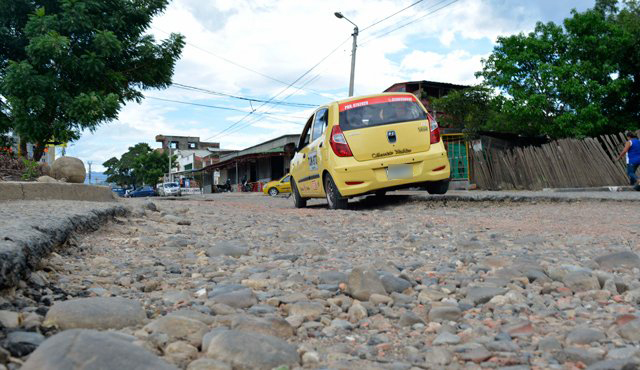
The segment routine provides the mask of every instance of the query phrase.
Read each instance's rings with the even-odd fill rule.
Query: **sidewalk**
[[[450,191],[445,195],[430,195],[425,191],[399,191],[396,193],[430,198],[466,201],[511,201],[515,202],[522,201],[579,201],[583,200],[592,201],[640,201],[640,192],[628,191],[623,191],[613,192],[607,191],[571,190],[567,189],[563,191],[490,191],[474,190],[466,191],[456,190]]]

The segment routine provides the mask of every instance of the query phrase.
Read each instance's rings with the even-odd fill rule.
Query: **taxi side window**
[[[283,183],[287,183],[290,182],[290,176],[285,177],[281,182]]]
[[[314,116],[312,115],[307,122],[301,134],[298,146],[298,150],[302,149],[309,144],[310,140],[311,133],[310,132],[313,119]]]
[[[328,124],[328,109],[325,108],[318,111],[315,116],[311,141],[314,142],[317,138],[321,137],[324,131]]]

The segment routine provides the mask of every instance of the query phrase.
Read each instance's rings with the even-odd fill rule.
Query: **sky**
[[[397,82],[423,80],[470,85],[479,83],[473,73],[482,69],[481,60],[489,56],[498,37],[532,31],[538,21],[560,23],[571,14],[572,9],[582,11],[593,6],[595,0],[341,0],[173,0],[162,15],[156,17],[148,31],[159,41],[173,32],[184,34],[187,42],[173,78],[174,85],[168,89],[144,91],[146,99],[140,104],[133,102],[123,107],[117,120],[103,125],[93,132],[84,132],[81,138],[64,149],[68,155],[93,162],[93,170],[102,171],[101,163],[127,151],[128,147],[144,141],[154,149],[161,145],[155,142],[155,135],[199,136],[202,141],[219,142],[224,149],[242,149],[285,134],[298,134],[315,107],[348,96],[353,25],[346,20],[335,17],[334,12],[340,12],[359,27],[355,74],[354,95],[377,94]],[[234,97],[262,100],[252,102]],[[204,90],[186,89],[184,85]]]

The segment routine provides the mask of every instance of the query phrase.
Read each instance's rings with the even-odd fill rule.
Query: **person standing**
[[[630,185],[634,187],[635,190],[640,191],[640,186],[638,183],[638,178],[636,174],[637,169],[640,165],[640,141],[634,133],[630,131],[627,131],[626,136],[628,140],[625,144],[625,146],[619,155],[617,159],[621,159],[622,157],[626,155],[627,173],[629,177]]]

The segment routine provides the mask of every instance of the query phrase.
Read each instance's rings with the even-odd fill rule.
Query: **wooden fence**
[[[623,147],[626,139],[622,133],[617,135],[604,135],[596,138],[578,139],[563,139],[539,146],[534,146],[504,150],[488,148],[472,153],[474,180],[479,188],[489,190],[539,190],[545,188],[563,188],[629,185],[624,161],[615,159]]]

